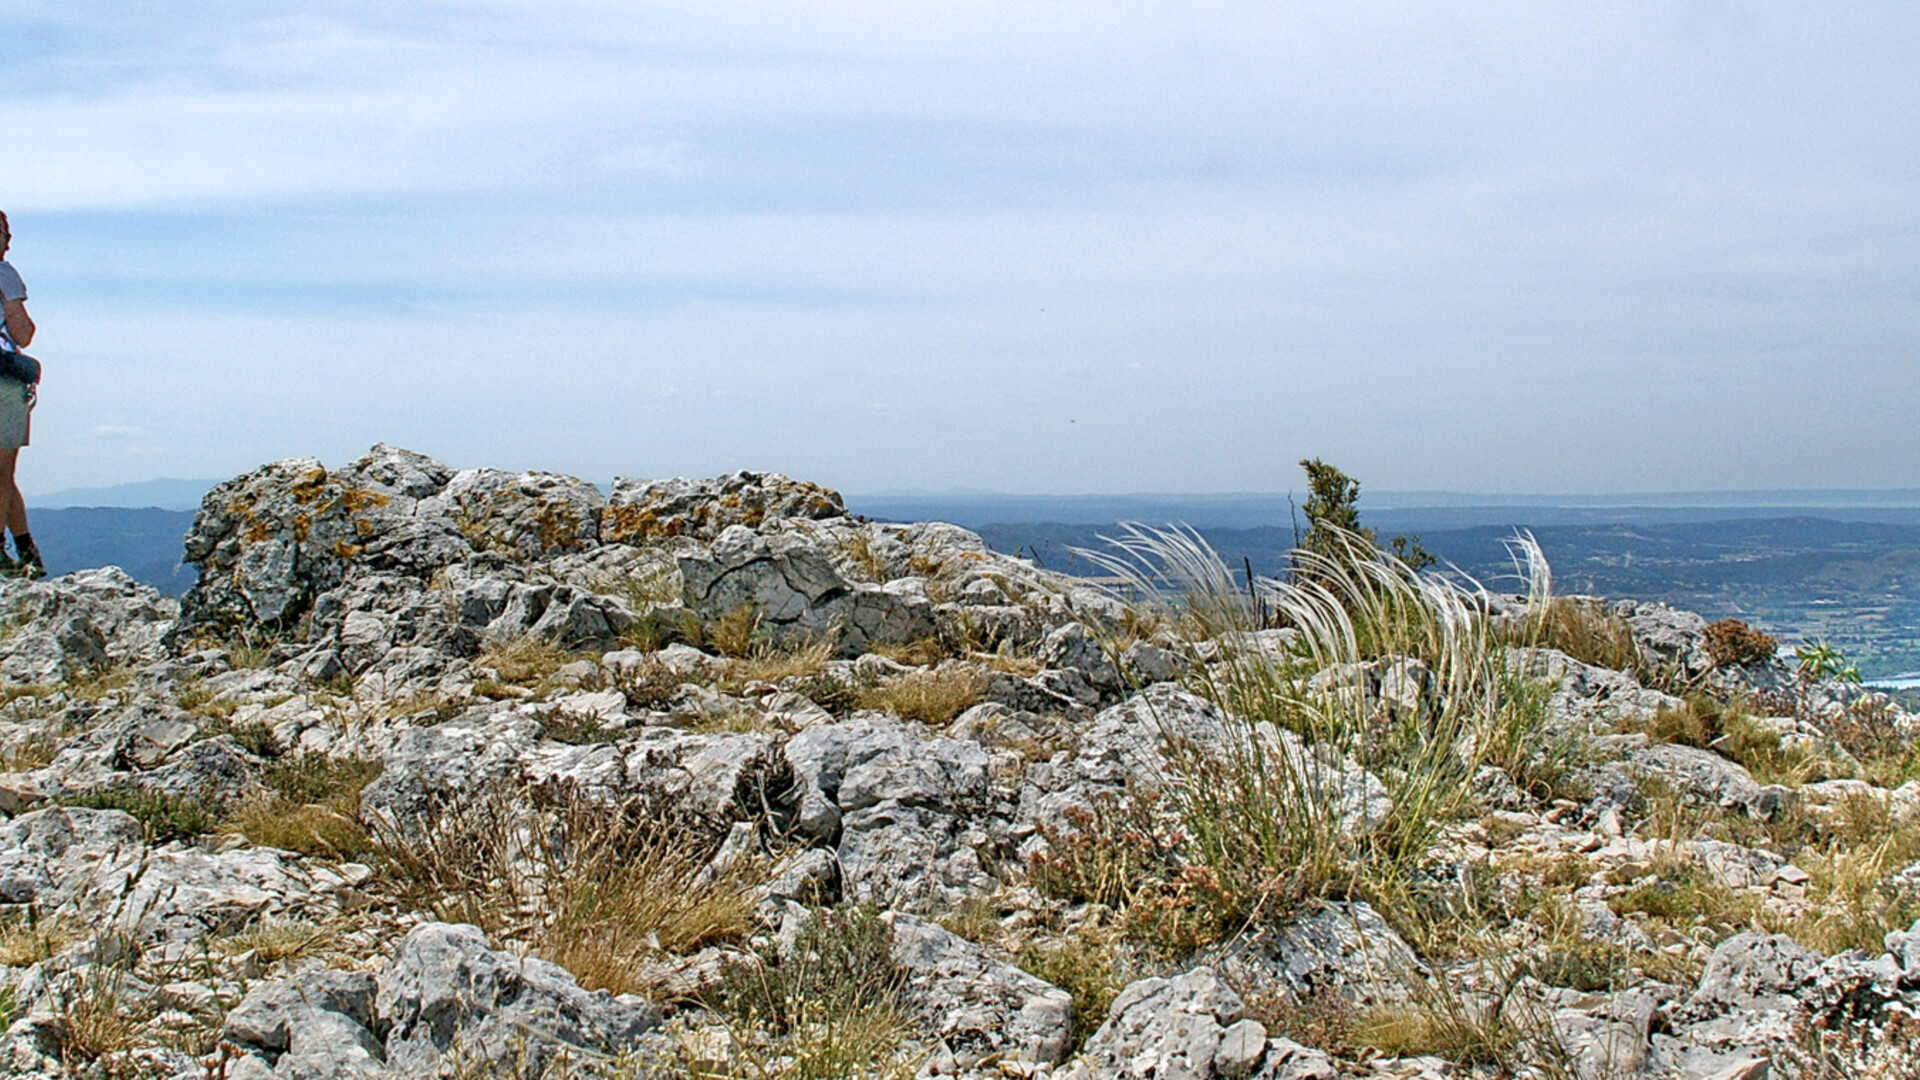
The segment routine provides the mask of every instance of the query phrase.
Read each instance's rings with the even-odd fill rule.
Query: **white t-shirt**
[[[11,301],[26,301],[27,293],[23,280],[15,269],[4,260],[0,260],[0,299]],[[0,319],[0,342],[9,350],[18,351],[18,347],[12,340],[5,326],[4,321]]]

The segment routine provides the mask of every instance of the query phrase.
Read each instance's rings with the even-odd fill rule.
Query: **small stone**
[[[1214,1054],[1213,1065],[1216,1072],[1224,1077],[1240,1077],[1249,1073],[1258,1065],[1266,1050],[1267,1032],[1261,1022],[1248,1018],[1232,1023],[1222,1034],[1220,1043]]]

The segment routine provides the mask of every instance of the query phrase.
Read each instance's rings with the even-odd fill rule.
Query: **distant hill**
[[[86,507],[30,509],[32,532],[51,574],[116,564],[136,579],[169,595],[179,595],[194,582],[194,570],[181,564],[183,540],[194,519],[194,512],[151,508]]]

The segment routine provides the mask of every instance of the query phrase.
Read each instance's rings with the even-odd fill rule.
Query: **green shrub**
[[[913,1019],[904,998],[905,973],[893,958],[890,928],[868,907],[815,911],[803,923],[791,949],[782,955],[765,949],[753,959],[728,966],[723,975],[720,994],[723,1008],[750,1028],[764,1029],[774,1036],[770,1047],[748,1048],[728,1075],[779,1076],[786,1080],[902,1080],[915,1074],[917,1063],[901,1051]]]
[[[283,800],[299,804],[327,804],[349,815],[358,813],[360,792],[382,773],[383,761],[350,756],[338,757],[313,752],[269,764],[263,776],[263,783]]]
[[[1232,931],[1242,914],[1241,897],[1224,893],[1211,869],[1190,860],[1187,834],[1178,822],[1166,819],[1156,808],[1157,796],[1150,792],[1096,795],[1092,808],[1071,808],[1064,813],[1069,828],[1042,827],[1049,848],[1034,855],[1027,866],[1029,881],[1044,895],[1072,903],[1097,903],[1114,910],[1126,935],[1164,957],[1177,958]]]
[[[254,721],[235,724],[226,716],[214,714],[200,726],[200,734],[208,739],[223,735],[230,736],[244,749],[255,756],[266,759],[276,759],[282,755],[282,748],[271,727],[262,722]]]

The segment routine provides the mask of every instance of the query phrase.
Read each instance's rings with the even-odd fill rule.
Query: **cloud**
[[[1411,4],[812,5],[567,3],[217,4],[160,10],[70,1],[24,5],[3,102],[18,152],[0,161],[0,189],[56,373],[36,426],[38,465],[80,484],[136,479],[59,448],[64,434],[136,426],[188,451],[176,474],[212,475],[287,454],[351,455],[379,437],[481,463],[657,474],[767,465],[852,486],[1212,490],[1285,486],[1272,463],[1318,453],[1381,487],[1586,489],[1910,483],[1920,435],[1894,418],[1920,401],[1911,361],[1920,182],[1911,68],[1920,16],[1900,4],[1861,4],[1815,21],[1785,4],[1439,7]]]

